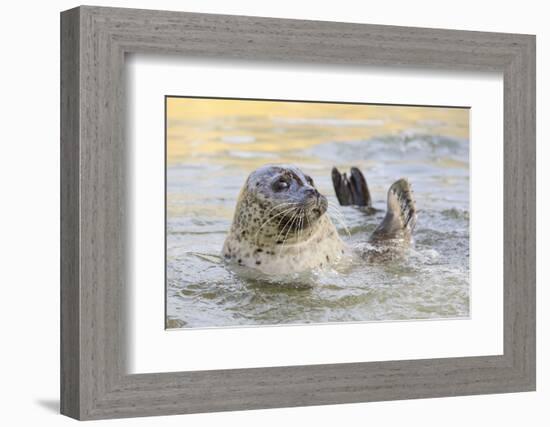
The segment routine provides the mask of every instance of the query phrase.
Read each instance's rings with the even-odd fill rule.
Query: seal
[[[312,178],[297,167],[290,165],[265,165],[252,172],[248,177],[239,195],[231,228],[224,243],[222,253],[226,262],[258,270],[266,274],[284,274],[301,272],[335,265],[352,251],[340,237],[336,228],[327,214],[328,199],[318,191]],[[400,179],[393,184],[388,191],[386,215],[369,240],[365,250],[360,251],[361,256],[370,260],[376,254],[394,253],[393,248],[410,242],[416,218],[416,209],[410,185],[406,179]],[[365,180],[358,168],[352,168],[350,180],[335,168],[331,173],[339,204],[359,206],[367,215],[377,212],[372,206],[370,194]]]

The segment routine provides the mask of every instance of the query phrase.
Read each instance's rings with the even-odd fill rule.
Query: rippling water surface
[[[469,314],[469,170],[468,109],[339,105],[170,98],[167,103],[167,327],[174,328],[290,324],[350,321],[392,320],[465,317]],[[345,170],[356,165],[365,173],[374,201],[374,206],[383,210],[388,186],[397,179],[405,176],[412,182],[419,212],[414,246],[403,260],[379,264],[355,263],[344,271],[315,272],[288,280],[243,276],[226,268],[220,256],[222,245],[230,226],[237,196],[249,172],[266,163],[292,163],[300,167],[314,178],[320,191],[337,204],[329,175],[333,165]],[[352,245],[361,245],[384,216],[383,211],[370,217],[351,207],[340,207],[351,236],[347,235],[339,221],[335,223],[344,239]]]

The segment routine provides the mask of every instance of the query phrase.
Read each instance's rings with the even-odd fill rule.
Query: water
[[[464,317],[469,315],[469,151],[467,110],[366,106],[356,109],[295,104],[285,110],[279,103],[255,109],[251,102],[244,107],[235,102],[175,99],[173,108],[168,108],[167,225],[167,322],[168,328],[290,324]],[[397,178],[406,177],[413,183],[418,212],[414,246],[403,259],[386,263],[372,264],[356,262],[344,271],[329,270],[282,282],[275,277],[268,281],[253,276],[246,278],[226,268],[219,254],[231,223],[237,196],[249,172],[264,163],[293,163],[313,177],[319,190],[337,205],[330,177],[330,170],[335,164],[341,171],[357,165],[366,176],[376,207],[384,210],[387,188]],[[334,220],[344,240],[354,247],[365,241],[383,217],[384,211],[369,217],[353,207],[340,207],[351,236]],[[202,101],[211,105],[203,112],[194,104]]]

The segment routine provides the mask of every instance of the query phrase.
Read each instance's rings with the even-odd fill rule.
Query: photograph
[[[337,322],[401,321],[469,318],[470,314],[470,125],[470,107],[458,106],[393,105],[320,101],[219,98],[172,95],[165,96],[165,195],[166,329],[318,324]]]

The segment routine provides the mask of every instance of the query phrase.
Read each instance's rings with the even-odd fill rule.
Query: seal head
[[[343,244],[334,226],[326,214],[328,203],[326,197],[319,193],[312,178],[295,166],[275,165],[264,165],[250,174],[240,193],[231,229],[226,239],[223,250],[224,258],[229,262],[255,268],[267,273],[296,272],[326,265],[343,253]]]

